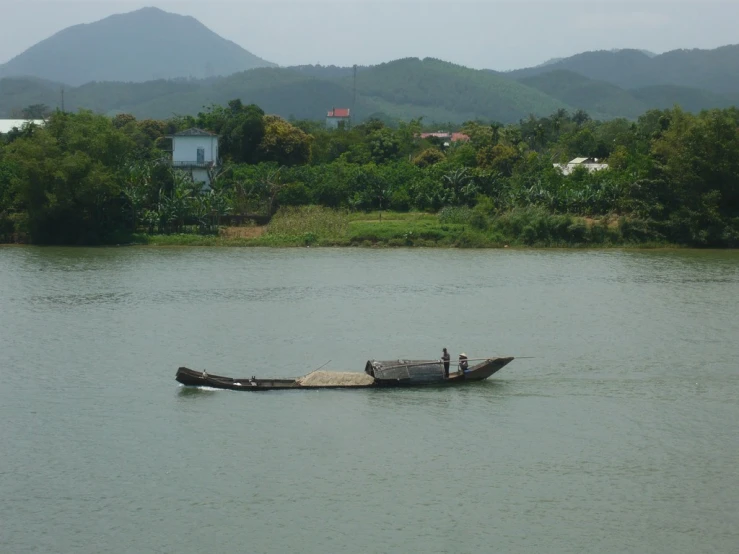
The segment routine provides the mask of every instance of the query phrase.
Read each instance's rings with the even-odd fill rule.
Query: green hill
[[[724,108],[736,105],[739,98],[739,94],[718,94],[705,90],[694,88],[669,85],[656,85],[631,91],[634,97],[651,108],[668,109],[677,104],[686,111],[695,112],[712,108]]]
[[[257,67],[274,66],[213,32],[193,18],[165,12],[156,8],[145,8],[133,12],[111,16],[97,22],[69,27],[38,43],[0,67],[0,77],[19,76],[32,76],[77,86],[91,81],[111,81],[136,82],[183,77],[204,78],[227,75]]]
[[[637,98],[632,93],[612,84],[606,82],[593,80],[568,70],[554,70],[543,74],[522,78],[520,82],[543,92],[568,104],[587,111],[594,118],[605,119],[617,117],[636,118],[648,109],[648,104]]]
[[[569,106],[525,85],[488,72],[473,70],[436,60],[404,59],[358,71],[356,104],[354,100],[353,78],[339,72],[338,77],[328,78],[315,77],[315,71],[302,71],[283,68],[259,68],[222,78],[206,80],[161,80],[139,83],[95,82],[67,89],[65,93],[65,109],[85,108],[104,113],[128,112],[138,117],[166,118],[176,114],[194,114],[211,104],[224,104],[230,99],[239,98],[246,103],[256,103],[269,113],[302,119],[322,119],[331,107],[351,107],[357,121],[377,114],[396,119],[407,119],[424,116],[427,121],[461,122],[476,118],[513,122],[531,113],[544,115]],[[58,86],[18,79],[0,80],[0,116],[8,116],[10,112],[29,105],[26,98],[58,108],[60,95]]]
[[[410,113],[414,117],[424,115],[428,120],[449,121],[480,118],[508,122],[515,121],[530,114],[545,115],[567,106],[544,93],[492,72],[472,69],[435,59],[407,58],[375,66],[357,73],[357,91],[362,97],[371,99],[388,109],[392,106],[401,107],[402,113]],[[452,119],[444,118],[451,114],[459,114]],[[348,86],[352,82],[346,78],[345,82]]]
[[[738,95],[726,95],[695,88],[672,85],[658,85],[636,89],[626,90],[609,83],[593,80],[568,70],[556,70],[529,77],[522,78],[520,82],[543,92],[568,104],[587,111],[595,119],[607,119],[619,117],[634,119],[648,110],[670,108],[677,104],[687,111],[696,112],[706,109],[727,107],[735,104]]]
[[[168,118],[175,114],[195,114],[211,104],[225,105],[230,99],[239,98],[245,103],[256,103],[269,113],[301,119],[321,120],[331,107],[352,107],[355,121],[374,116],[389,120],[406,120],[423,116],[426,122],[460,122],[477,119],[513,123],[531,114],[547,115],[561,108],[573,111],[581,108],[597,119],[623,117],[634,119],[651,108],[665,108],[678,104],[688,111],[735,105],[739,95],[725,95],[688,87],[663,85],[627,90],[606,82],[593,80],[567,70],[553,70],[516,81],[492,72],[474,70],[437,60],[411,58],[361,69],[357,74],[357,86],[355,103],[353,73],[335,67],[327,72],[333,77],[319,77],[321,69],[258,68],[224,77],[202,80],[183,79],[150,81],[142,83],[96,82],[65,89],[65,109],[70,110],[85,108],[102,113],[130,113],[139,118]],[[36,79],[9,78],[0,80],[0,117],[10,117],[31,104],[45,104],[53,108],[60,107],[60,84]]]
[[[531,77],[555,70],[567,70],[595,80],[607,82],[626,89],[644,88],[659,85],[668,85],[688,87],[699,85],[703,89],[720,94],[739,93],[739,45],[730,45],[710,50],[686,49],[676,50],[653,56],[638,50],[600,51],[582,53],[542,66],[511,71],[505,74],[511,78],[520,79]]]

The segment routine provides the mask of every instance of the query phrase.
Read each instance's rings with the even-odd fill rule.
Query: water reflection
[[[495,379],[455,386],[443,386],[399,387],[368,389],[367,403],[374,408],[383,409],[394,409],[400,406],[406,407],[421,406],[427,407],[432,406],[448,406],[459,401],[466,402],[478,401],[493,402],[504,396],[509,383]]]

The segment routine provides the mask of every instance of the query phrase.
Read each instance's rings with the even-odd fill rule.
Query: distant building
[[[580,167],[584,168],[590,172],[602,170],[609,168],[608,164],[600,163],[597,158],[592,158],[578,157],[565,164],[553,164],[554,167],[559,169],[565,175],[570,175],[575,169]]]
[[[451,143],[458,142],[467,142],[471,139],[469,136],[463,133],[457,132],[453,132],[439,131],[437,132],[425,133],[421,133],[420,136],[421,139],[432,138],[436,138],[442,141],[444,146],[447,147],[451,145]]]
[[[218,148],[218,135],[198,128],[192,128],[169,136],[172,140],[172,166],[189,172],[195,182],[201,182],[209,186],[211,181],[209,171],[219,165]]]
[[[34,124],[40,126],[45,125],[45,120],[41,119],[0,119],[0,134],[6,134],[14,129],[20,130],[27,124]]]
[[[328,111],[326,119],[326,127],[332,129],[338,128],[341,122],[345,122],[346,127],[350,124],[350,109],[346,108],[333,108],[332,110]]]

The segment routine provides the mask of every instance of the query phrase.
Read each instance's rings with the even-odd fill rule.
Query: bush
[[[267,233],[273,235],[329,237],[339,237],[345,235],[348,229],[348,215],[344,212],[318,206],[304,206],[300,207],[286,207],[280,209],[270,222],[267,228]]]
[[[483,248],[489,245],[489,243],[485,236],[473,231],[465,231],[458,235],[453,245],[462,248]]]
[[[574,221],[568,228],[569,237],[569,241],[575,243],[585,243],[588,229],[584,222],[580,221]]]
[[[464,205],[463,207],[445,207],[440,210],[438,214],[439,222],[443,224],[471,224],[472,210]]]
[[[278,205],[287,206],[295,206],[306,205],[310,203],[310,192],[306,186],[302,183],[291,183],[282,188],[277,195],[277,201]]]
[[[471,226],[476,229],[484,231],[488,229],[489,225],[489,221],[487,216],[480,212],[475,210],[472,214],[469,221]]]

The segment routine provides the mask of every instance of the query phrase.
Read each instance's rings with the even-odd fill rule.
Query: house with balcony
[[[189,172],[195,182],[201,182],[206,186],[210,186],[210,174],[219,164],[218,135],[198,128],[192,128],[171,135],[172,143],[172,167]]]

